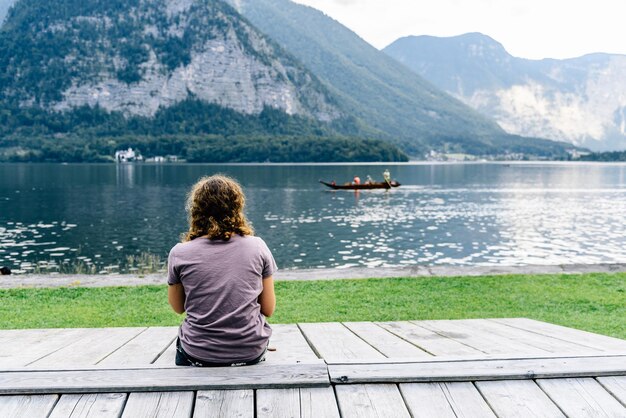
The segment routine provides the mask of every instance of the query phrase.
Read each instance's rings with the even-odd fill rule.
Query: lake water
[[[246,211],[258,234],[269,244],[281,269],[303,268],[448,264],[453,265],[503,265],[626,262],[626,165],[608,164],[529,163],[485,164],[285,165],[194,165],[0,164],[0,265],[7,265],[19,273],[57,270],[78,263],[98,272],[128,271],[152,258],[163,261],[186,227],[184,199],[190,185],[202,176],[221,172],[235,177],[243,184],[248,200]],[[379,178],[386,167],[403,186],[391,191],[328,191],[317,180],[348,181],[355,175]]]

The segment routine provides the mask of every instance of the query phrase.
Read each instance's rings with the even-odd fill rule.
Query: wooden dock
[[[626,341],[578,330],[522,318],[388,322],[304,323],[296,325],[273,325],[274,334],[270,345],[277,349],[268,353],[266,362],[255,366],[228,368],[190,368],[174,366],[176,327],[84,329],[0,330],[0,417],[134,417],[524,417],[626,417]]]

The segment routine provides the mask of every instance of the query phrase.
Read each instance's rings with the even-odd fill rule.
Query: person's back
[[[243,194],[237,183],[223,176],[213,176],[202,180],[194,187],[188,203],[190,214],[190,229],[183,243],[177,244],[170,252],[168,267],[169,299],[174,310],[180,313],[185,310],[187,315],[180,329],[176,364],[206,366],[241,364],[254,364],[262,359],[272,330],[265,320],[265,315],[272,315],[275,305],[272,275],[277,268],[270,251],[262,239],[252,236],[252,230],[243,216]]]

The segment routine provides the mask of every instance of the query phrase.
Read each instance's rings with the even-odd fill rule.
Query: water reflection
[[[226,166],[204,165],[46,165],[0,164],[0,263],[21,272],[56,271],[77,261],[93,272],[110,272],[160,264],[185,228],[184,200],[189,186],[201,176],[221,172],[240,179],[248,198],[248,214],[258,234],[268,242],[281,268],[349,267],[354,266],[376,267],[420,264],[497,265],[626,262],[626,227],[622,219],[626,209],[626,172],[623,165],[562,165],[546,164],[406,165],[388,166],[403,186],[391,191],[328,191],[316,182],[320,177],[345,182],[355,175],[382,172],[383,166]]]

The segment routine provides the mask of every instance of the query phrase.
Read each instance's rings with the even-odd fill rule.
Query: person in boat
[[[389,171],[387,168],[383,173],[383,177],[385,182],[389,184],[390,184],[391,180],[391,176]]]
[[[192,188],[187,204],[189,219],[189,228],[182,241],[171,249],[168,260],[168,300],[175,313],[188,313],[179,328],[175,365],[206,367],[251,365],[263,361],[272,331],[265,318],[273,314],[275,307],[273,276],[277,268],[270,250],[261,238],[256,237],[243,212],[245,197],[240,186],[234,179],[219,175],[201,178]]]
[[[356,176],[355,176],[353,180],[353,185],[360,185],[361,181],[360,177]]]
[[[371,176],[369,175],[368,174],[366,180],[364,184],[369,185],[374,183],[374,182]]]

